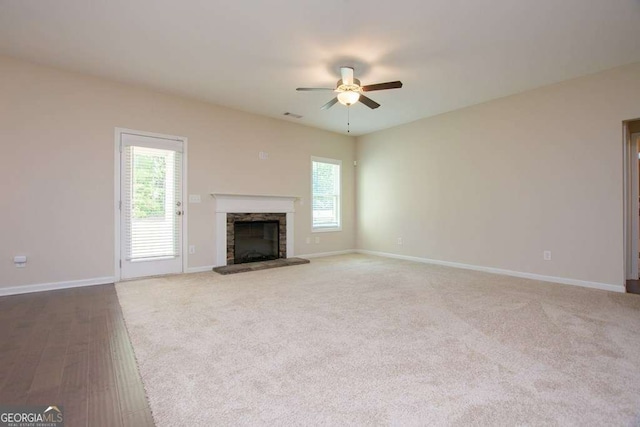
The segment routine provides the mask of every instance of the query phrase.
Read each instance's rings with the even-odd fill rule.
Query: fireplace
[[[285,213],[227,213],[227,260],[227,265],[287,258],[287,218]]]
[[[278,196],[211,193],[216,202],[215,229],[216,255],[216,266],[223,266],[235,264],[235,222],[278,221],[278,249],[277,258],[289,258],[294,256],[294,224],[295,202],[298,198],[294,196]]]
[[[279,221],[236,221],[234,224],[234,264],[272,260],[279,258]]]

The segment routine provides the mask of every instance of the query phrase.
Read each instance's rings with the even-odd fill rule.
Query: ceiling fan
[[[359,101],[371,109],[376,109],[381,105],[366,96],[362,92],[367,92],[390,89],[402,88],[402,82],[398,81],[375,84],[363,86],[360,85],[360,80],[354,78],[354,69],[351,67],[341,67],[341,79],[337,81],[336,88],[297,88],[296,91],[333,91],[339,94],[320,108],[324,110],[329,108],[339,102],[346,106],[350,106]]]

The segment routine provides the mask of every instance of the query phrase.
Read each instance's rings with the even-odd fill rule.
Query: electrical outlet
[[[268,160],[269,156],[270,155],[266,152],[264,152],[260,151],[258,156],[259,160]]]
[[[189,254],[195,254],[196,248],[195,250],[195,245],[190,245],[189,248]]]
[[[315,242],[316,244],[320,243],[320,237],[315,237]]]
[[[306,243],[309,244],[311,243],[311,238],[309,237],[306,238]]]
[[[14,257],[14,263],[16,268],[22,268],[26,267],[27,258],[28,257],[23,255],[19,255]]]
[[[543,252],[543,259],[547,261],[550,261],[552,259],[551,256],[551,252],[550,250],[546,250],[544,251]]]
[[[397,244],[399,245],[403,245],[403,241],[402,237],[398,237],[397,240]]]

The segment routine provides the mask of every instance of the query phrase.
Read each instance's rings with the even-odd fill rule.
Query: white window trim
[[[311,195],[310,199],[311,233],[336,232],[342,231],[342,184],[343,180],[342,173],[343,169],[341,160],[315,156],[311,156],[310,167],[310,185]],[[339,205],[338,214],[338,227],[314,227],[313,223],[313,162],[319,162],[339,165],[340,175],[339,177],[340,181]]]

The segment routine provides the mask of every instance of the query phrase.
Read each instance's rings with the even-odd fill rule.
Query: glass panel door
[[[122,279],[182,272],[182,222],[183,214],[182,187],[183,145],[181,141],[126,134],[122,134],[121,145],[121,275]]]

